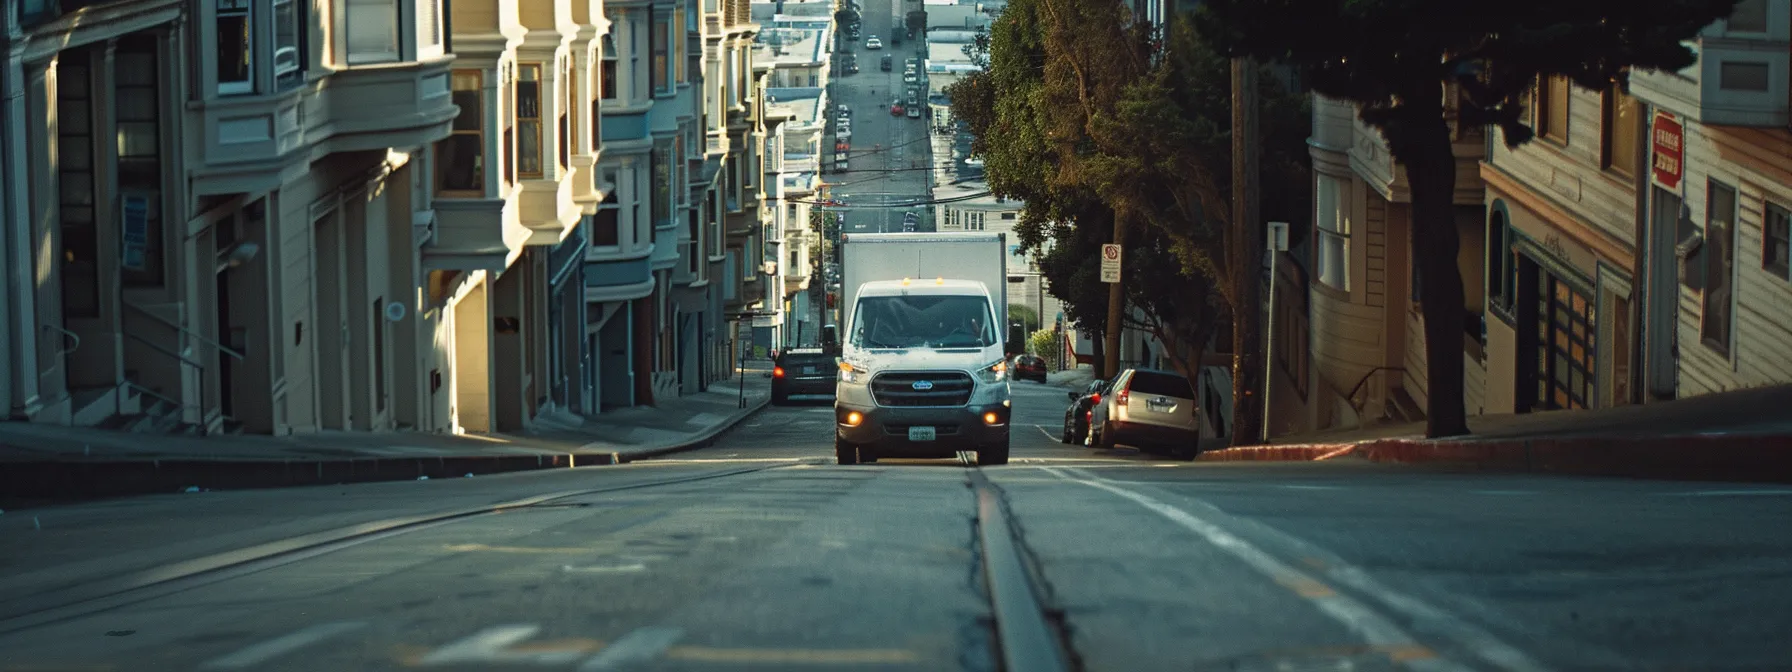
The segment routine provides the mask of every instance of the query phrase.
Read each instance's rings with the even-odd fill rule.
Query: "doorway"
[[[315,258],[313,284],[315,291],[315,355],[318,374],[316,389],[319,413],[319,427],[323,429],[346,429],[350,427],[348,386],[350,378],[348,367],[349,333],[344,307],[344,255],[342,247],[342,225],[340,208],[332,202],[324,214],[313,220]]]
[[[1678,258],[1676,251],[1682,220],[1682,201],[1678,195],[1659,187],[1652,187],[1648,228],[1648,259],[1645,322],[1645,361],[1646,393],[1651,399],[1670,400],[1676,398],[1677,378],[1676,335],[1679,309]]]
[[[1537,331],[1537,376],[1536,394],[1531,403],[1532,410],[1586,409],[1591,407],[1592,392],[1595,388],[1595,365],[1596,313],[1593,301],[1583,292],[1545,270],[1539,269],[1539,283]]]

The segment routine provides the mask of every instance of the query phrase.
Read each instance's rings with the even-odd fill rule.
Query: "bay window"
[[[607,34],[601,38],[602,60],[600,71],[600,98],[606,100],[616,100],[620,98],[618,87],[618,59],[614,37]]]
[[[483,131],[483,73],[479,70],[454,70],[451,77],[452,102],[460,109],[453,122],[450,135],[435,144],[435,162],[436,192],[445,192],[482,193],[485,187],[484,158],[485,141]]]
[[[518,75],[515,83],[517,172],[524,178],[541,178],[543,174],[543,143],[541,74],[542,66],[538,64],[523,64],[518,67]]]
[[[591,235],[591,246],[601,248],[612,248],[620,246],[620,204],[617,192],[613,189],[600,204],[596,216],[593,220],[593,229]]]
[[[217,0],[215,23],[217,45],[215,51],[218,94],[224,95],[252,93],[254,89],[252,35],[253,26],[250,0]]]
[[[652,221],[655,229],[671,226],[674,221],[672,217],[673,203],[673,163],[682,159],[674,155],[673,139],[668,138],[656,139],[652,154]]]
[[[387,62],[399,60],[399,8],[396,0],[344,0],[346,61],[349,65]],[[416,3],[420,6],[430,3],[425,1]]]
[[[671,32],[667,38],[670,42],[676,83],[688,83],[687,33],[690,29],[687,25],[687,12],[682,6],[674,10],[672,22],[670,28]]]
[[[1315,227],[1318,238],[1315,254],[1316,275],[1323,284],[1338,290],[1349,291],[1349,248],[1350,226],[1347,212],[1349,205],[1346,195],[1346,182],[1339,178],[1323,174],[1316,174]]]
[[[515,86],[517,66],[513,63],[502,65],[500,71],[501,80],[498,89],[500,108],[499,120],[502,127],[501,137],[503,157],[503,174],[506,187],[516,184],[518,159],[516,132],[516,93]]]

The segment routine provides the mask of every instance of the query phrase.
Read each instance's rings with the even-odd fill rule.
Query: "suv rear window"
[[[781,358],[783,366],[813,366],[832,367],[836,365],[834,356],[823,353],[801,353],[799,354],[788,354]]]
[[[1193,400],[1194,396],[1191,384],[1186,378],[1178,375],[1150,372],[1136,372],[1128,386],[1129,392],[1144,395],[1158,395]]]

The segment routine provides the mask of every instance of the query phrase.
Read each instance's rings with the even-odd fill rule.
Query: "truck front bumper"
[[[954,407],[922,407],[918,408],[863,406],[837,402],[835,407],[837,436],[844,441],[869,449],[877,456],[935,458],[953,457],[960,450],[974,450],[981,445],[999,443],[1006,445],[1009,436],[1011,408],[1000,403]],[[936,436],[934,441],[913,441],[908,438],[910,427],[934,427]],[[855,425],[848,424],[849,414],[860,413],[860,421]],[[994,413],[996,422],[990,425],[983,416]]]

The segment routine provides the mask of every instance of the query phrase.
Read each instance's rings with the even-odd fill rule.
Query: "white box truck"
[[[880,457],[951,458],[961,451],[975,451],[979,465],[1006,464],[1009,452],[1011,401],[1001,326],[1006,316],[1006,245],[1004,235],[988,233],[844,234],[841,247],[841,368],[836,395],[836,456],[839,464],[873,462]]]

